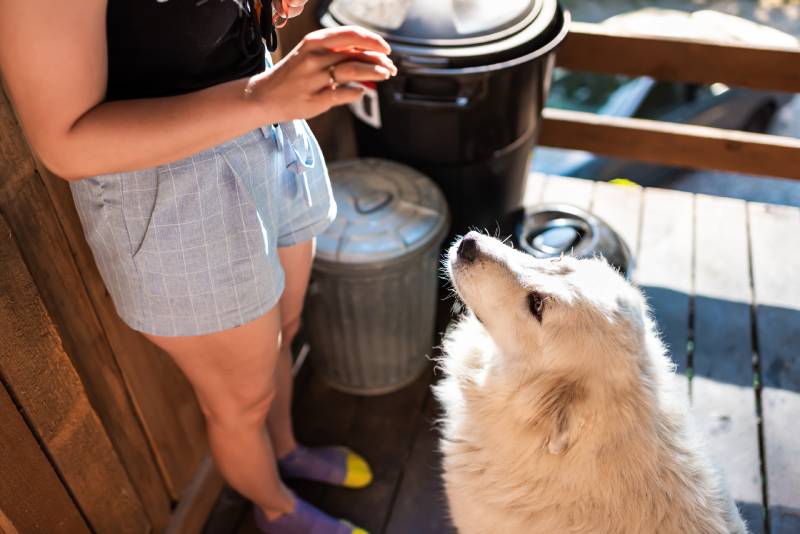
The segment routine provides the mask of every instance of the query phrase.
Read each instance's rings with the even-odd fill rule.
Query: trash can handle
[[[396,86],[405,84],[405,78],[400,78],[390,85],[394,102],[398,105],[440,110],[461,110],[469,108],[478,100],[484,98],[488,92],[488,77],[482,76],[480,78],[466,82],[459,80],[460,86],[459,90],[454,96],[443,97],[405,92]]]
[[[360,214],[367,215],[374,213],[382,209],[388,205],[393,201],[394,196],[391,192],[385,191],[373,191],[356,197],[355,202],[356,209]]]

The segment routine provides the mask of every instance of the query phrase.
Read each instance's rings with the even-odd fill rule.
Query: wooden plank
[[[770,532],[785,534],[800,532],[800,465],[797,461],[797,452],[800,448],[800,435],[793,426],[800,412],[800,317],[800,214],[799,208],[751,203],[749,207],[749,220],[756,321],[757,351],[760,359],[762,412],[766,470],[768,509]]]
[[[591,212],[598,216],[612,227],[626,243],[635,259],[638,252],[641,221],[641,211],[643,191],[642,187],[617,185],[605,182],[596,182],[592,199]]]
[[[588,210],[590,206],[594,186],[594,182],[590,180],[571,178],[567,178],[559,176],[547,176],[543,186],[541,200],[544,203],[567,203]]]
[[[541,200],[542,192],[547,176],[540,173],[532,172],[528,174],[523,200],[523,206],[531,206],[540,202]]]
[[[414,433],[422,413],[425,399],[428,394],[432,373],[426,373],[411,385],[395,393],[373,397],[359,397],[358,407],[345,444],[364,456],[373,468],[374,479],[371,485],[356,492],[339,488],[328,488],[323,503],[324,509],[335,516],[344,517],[370,532],[381,532],[386,524],[405,463],[411,451]]]
[[[127,475],[96,413],[90,404],[79,378],[63,348],[54,326],[46,312],[4,219],[0,215],[0,374],[24,411],[27,418],[95,532],[141,532],[150,529],[150,524]]]
[[[165,534],[197,534],[201,532],[224,486],[224,482],[211,457],[207,456],[197,470],[195,477],[184,492],[181,500],[174,512]]]
[[[686,374],[688,369],[688,354],[690,299],[692,284],[693,222],[694,200],[691,194],[681,192],[647,188],[643,195],[641,242],[637,268],[633,279],[643,289],[653,311],[663,338],[680,373]],[[686,392],[688,403],[688,382]]]
[[[160,530],[167,522],[170,511],[170,500],[134,407],[131,403],[126,385],[84,285],[79,268],[76,264],[66,236],[40,176],[36,171],[29,149],[22,150],[22,134],[4,93],[0,92],[0,180],[0,209],[17,241],[23,258],[36,284],[47,311],[58,326],[64,347],[80,376],[91,402],[101,419],[155,528]],[[18,169],[25,169],[33,174],[21,174]]]
[[[52,533],[89,534],[89,530],[39,445],[21,416],[4,386],[0,382],[0,481],[0,530],[10,533]]]
[[[426,401],[425,411],[419,421],[411,454],[404,468],[401,481],[385,534],[455,534],[455,529],[451,522],[442,477],[441,454],[438,449],[440,436],[436,421],[441,412],[437,403],[430,394]]]
[[[764,529],[762,488],[751,332],[751,294],[747,234],[747,212],[745,202],[741,200],[698,195],[696,199],[695,222],[695,259],[694,350],[692,360],[692,410],[709,444],[714,463],[721,468],[728,486],[752,532],[761,533]]]
[[[190,384],[168,355],[129,327],[120,319],[95,263],[92,253],[85,239],[80,221],[67,182],[53,175],[39,165],[39,170],[67,239],[75,261],[87,291],[130,392],[131,397],[146,433],[153,445],[153,452],[173,499],[178,500],[185,488],[189,485],[208,450],[203,417]]]
[[[617,29],[595,24],[573,22],[567,37],[558,50],[557,61],[558,65],[566,68],[603,73],[651,76],[656,79],[704,83],[720,82],[735,86],[800,93],[800,73],[796,67],[800,62],[800,49],[763,47],[751,44],[727,44],[693,40],[677,37],[665,37],[623,34]]]
[[[595,153],[659,164],[800,179],[800,139],[700,126],[632,118],[612,117],[574,111],[546,108],[543,113],[543,119],[540,144],[548,146],[589,151]]]

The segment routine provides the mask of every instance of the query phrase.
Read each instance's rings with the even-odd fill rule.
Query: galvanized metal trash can
[[[337,218],[327,231],[317,239],[317,252],[305,309],[305,326],[312,348],[310,361],[322,378],[334,388],[355,394],[376,395],[397,390],[412,382],[426,369],[433,339],[438,285],[437,281],[438,255],[449,225],[449,213],[443,194],[429,178],[408,166],[382,159],[357,159],[330,164],[329,171],[338,210]]]

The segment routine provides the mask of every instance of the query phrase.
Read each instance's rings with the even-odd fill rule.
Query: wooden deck
[[[532,176],[526,202],[565,201],[590,209],[617,229],[636,253],[635,281],[645,289],[679,371],[685,378],[686,399],[705,432],[715,461],[723,470],[734,495],[753,532],[800,533],[800,433],[793,426],[800,417],[800,209],[655,189],[642,189],[557,177]],[[377,398],[348,396],[330,389],[306,368],[299,378],[295,412],[299,439],[309,444],[344,443],[362,452],[375,468],[375,483],[365,490],[350,491],[309,484],[295,485],[297,492],[330,513],[347,517],[374,533],[417,534],[450,532],[439,473],[434,420],[438,411],[428,386],[435,379],[432,372],[401,392]],[[255,533],[248,507],[242,499],[229,490],[223,494],[205,529],[206,534]]]

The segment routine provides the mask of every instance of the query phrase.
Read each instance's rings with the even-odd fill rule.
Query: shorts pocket
[[[131,256],[134,257],[142,247],[146,239],[156,207],[158,195],[158,171],[155,167],[154,168],[128,173],[122,176],[120,182],[122,205],[122,215],[128,238]]]
[[[221,150],[205,154],[200,158],[158,168],[155,200],[151,216],[140,246],[132,259],[142,278],[143,289],[151,297],[166,298],[169,305],[176,312],[206,313],[209,302],[214,302],[211,294],[240,284],[253,276],[252,263],[264,248],[262,229],[250,185],[254,179],[247,170],[248,165],[256,165],[257,156],[252,156],[253,147],[248,147],[249,162],[242,157],[229,157]],[[232,147],[232,154],[236,154],[237,148]]]
[[[188,248],[205,247],[204,229],[207,222],[205,215],[220,211],[218,198],[216,206],[203,206],[216,197],[212,192],[203,190],[202,185],[207,189],[215,185],[208,182],[214,178],[216,170],[216,162],[213,156],[201,161],[186,161],[153,169],[147,195],[143,197],[142,206],[150,205],[149,216],[144,225],[143,218],[125,216],[131,238],[133,263],[140,272],[168,275],[182,275],[192,270],[185,254]]]

